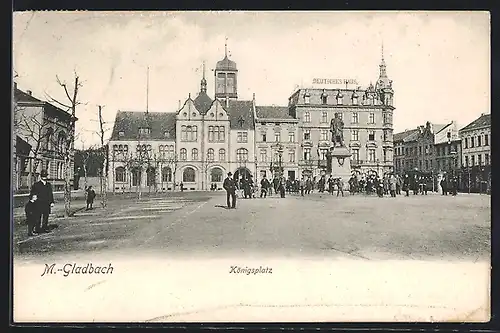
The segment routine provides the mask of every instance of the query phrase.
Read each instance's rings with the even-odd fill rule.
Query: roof
[[[210,108],[213,102],[213,100],[206,94],[207,93],[202,91],[199,94],[193,101],[196,108],[202,115],[206,114],[206,113]]]
[[[256,110],[257,118],[262,119],[296,119],[289,115],[289,108],[285,106],[256,106]]]
[[[459,130],[462,131],[467,131],[480,128],[491,126],[491,114],[483,114],[478,118],[461,129]]]
[[[237,71],[237,67],[235,62],[229,59],[226,54],[224,59],[217,62],[216,66],[216,70],[226,70]]]
[[[255,125],[254,122],[255,121],[253,111],[253,101],[240,101],[230,100],[228,107],[225,107],[229,115],[230,125],[230,129],[240,129],[253,130]],[[224,105],[224,102],[221,103]]]
[[[400,141],[411,139],[415,136],[414,135],[418,133],[420,131],[418,129],[414,129],[410,130],[407,130],[403,132],[393,134],[393,142]]]
[[[445,129],[447,127],[451,125],[453,123],[450,123],[446,124],[432,124],[434,133],[438,133]]]
[[[150,140],[175,140],[176,116],[176,112],[150,112],[146,113],[142,111],[118,111],[116,115],[111,140],[137,140],[140,127],[148,127],[152,130],[148,138]],[[119,132],[123,132],[124,136],[119,136]],[[164,136],[166,132],[168,136]]]
[[[63,116],[67,119],[71,119],[71,114],[68,112],[59,108],[52,104],[34,97],[30,94],[23,91],[15,87],[14,92],[14,99],[17,103],[21,102],[22,103],[32,103],[36,104],[40,106],[44,106],[44,112],[52,117],[59,117]],[[79,118],[75,117],[75,122]]]
[[[45,103],[45,102],[40,100],[25,92],[21,90],[16,88],[14,92],[14,97],[16,101],[21,102],[40,103]]]

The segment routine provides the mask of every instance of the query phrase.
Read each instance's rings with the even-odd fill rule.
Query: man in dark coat
[[[223,183],[223,187],[226,191],[226,199],[228,208],[236,208],[236,184],[233,178],[232,179],[232,174],[233,173],[229,172],[227,177],[224,181]]]
[[[93,208],[93,203],[96,196],[96,194],[94,190],[93,191],[92,186],[89,186],[86,191],[87,191],[87,195],[86,200],[87,205],[86,210],[92,210]]]
[[[260,195],[261,199],[262,197],[266,198],[267,196],[268,187],[269,189],[271,186],[270,182],[268,180],[264,174],[262,181],[261,179],[261,190]]]
[[[30,200],[27,203],[25,207],[26,220],[28,229],[28,237],[32,236],[37,233],[39,232],[40,218],[40,216],[37,205],[37,196],[38,195],[34,194],[30,196]]]
[[[409,196],[410,184],[410,180],[408,175],[406,174],[403,181],[403,191],[407,192],[406,193],[405,197],[406,195],[407,197]]]
[[[40,214],[41,220],[41,229],[39,221],[35,227],[36,231],[48,232],[48,220],[51,209],[54,205],[54,200],[52,187],[48,180],[48,174],[47,170],[42,170],[40,175],[41,179],[32,186],[30,193],[32,197],[35,193],[37,196],[37,204],[38,210]]]

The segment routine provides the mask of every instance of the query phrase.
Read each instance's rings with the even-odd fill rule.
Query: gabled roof
[[[57,107],[52,104],[34,97],[30,94],[23,91],[15,87],[14,92],[14,101],[17,103],[30,103],[35,104],[38,106],[44,106],[44,112],[51,117],[62,117],[67,120],[71,119],[71,114],[68,112]],[[75,116],[75,121],[79,120]]]
[[[240,129],[253,130],[255,127],[254,120],[255,122],[253,111],[253,101],[240,101],[230,100],[227,107],[225,107],[229,116],[230,124],[230,129]],[[223,106],[225,102],[221,102]]]
[[[453,123],[449,123],[447,124],[432,124],[434,133],[436,134],[440,132],[452,124]]]
[[[393,134],[393,140],[394,142],[399,141],[408,141],[409,138],[410,140],[416,135],[414,134],[418,134],[419,130],[417,129],[413,129],[411,130],[407,130],[403,132]]]
[[[285,120],[296,119],[289,115],[289,108],[285,106],[256,106],[256,110],[257,118],[262,119],[287,119]]]
[[[463,131],[467,131],[480,128],[491,126],[491,114],[483,114],[478,118],[461,129],[460,128],[460,132]]]
[[[142,111],[118,111],[116,115],[111,140],[137,140],[139,136],[139,128],[144,127],[148,127],[152,130],[147,140],[175,140],[176,124],[176,112],[150,112],[146,113]],[[123,132],[124,136],[119,136],[119,132]],[[164,136],[166,132],[168,136]]]

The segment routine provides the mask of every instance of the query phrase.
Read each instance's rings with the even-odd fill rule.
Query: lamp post
[[[283,176],[282,163],[283,147],[279,142],[277,145],[278,159],[279,177],[281,178]]]

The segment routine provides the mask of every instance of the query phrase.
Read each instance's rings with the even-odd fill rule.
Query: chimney
[[[28,90],[26,91],[28,95],[32,96],[32,91],[30,90]]]

